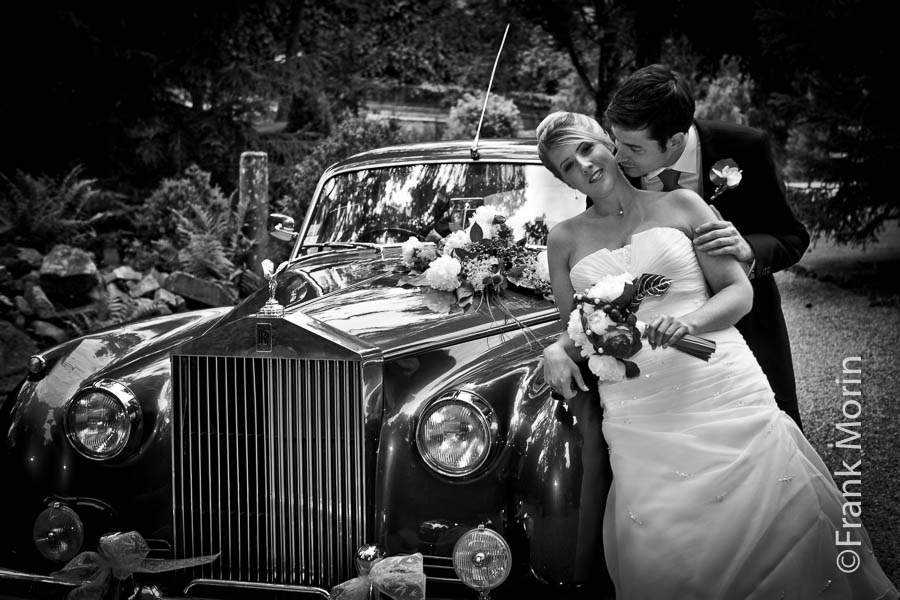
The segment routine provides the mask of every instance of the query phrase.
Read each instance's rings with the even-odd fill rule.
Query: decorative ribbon
[[[373,563],[369,572],[335,586],[331,591],[332,600],[368,600],[373,589],[393,600],[425,600],[425,577],[423,567],[423,557],[421,553],[397,556],[380,559]]]
[[[144,538],[136,530],[125,533],[114,533],[101,536],[98,545],[98,552],[85,551],[77,555],[62,569],[51,574],[51,576],[62,581],[81,584],[67,595],[68,600],[102,600],[106,593],[113,577],[118,580],[124,580],[136,573],[156,573],[192,567],[212,562],[218,558],[219,554],[182,559],[147,559],[150,549]]]

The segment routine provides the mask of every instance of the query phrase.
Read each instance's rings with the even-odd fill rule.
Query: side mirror
[[[292,242],[299,234],[295,230],[295,222],[293,218],[287,215],[278,213],[273,213],[269,215],[268,222],[269,235],[281,241]]]

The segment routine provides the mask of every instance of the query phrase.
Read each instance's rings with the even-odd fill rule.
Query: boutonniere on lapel
[[[710,179],[716,187],[708,202],[712,202],[727,190],[738,186],[742,178],[742,171],[733,159],[727,158],[718,161],[713,165],[710,171]]]

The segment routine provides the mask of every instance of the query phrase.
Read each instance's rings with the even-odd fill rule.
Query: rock
[[[7,268],[12,277],[17,278],[32,270],[40,267],[42,260],[40,253],[36,250],[32,248],[23,248],[10,244],[8,244],[0,248],[0,265]]]
[[[143,275],[128,265],[123,265],[112,270],[112,280],[128,280],[139,281],[142,279]]]
[[[24,296],[20,295],[16,295],[13,299],[14,304],[17,310],[23,315],[29,317],[34,316],[35,312],[30,303],[26,300]]]
[[[14,279],[7,266],[5,265],[0,265],[0,290],[4,291],[9,292],[13,291],[13,285]]]
[[[38,317],[42,319],[49,319],[55,317],[57,312],[56,309],[45,293],[41,286],[37,285],[31,285],[26,288],[24,296]]]
[[[15,387],[25,374],[28,360],[30,356],[37,353],[38,349],[35,343],[25,332],[8,322],[0,320],[0,400]]]
[[[55,297],[70,298],[85,295],[98,283],[98,271],[91,254],[80,249],[67,245],[61,244],[54,247],[44,258],[40,268],[40,281],[42,287],[48,296]]]
[[[234,305],[236,298],[234,294],[223,285],[205,280],[185,272],[177,271],[169,275],[166,282],[166,289],[185,298],[205,306],[216,307]]]
[[[70,339],[69,334],[59,327],[48,322],[40,320],[33,320],[30,326],[35,336],[42,339],[50,341],[56,344],[60,344]]]
[[[18,259],[23,263],[27,265],[29,270],[38,269],[42,266],[44,257],[40,252],[33,248],[21,247],[17,255]]]
[[[175,312],[181,312],[186,310],[186,304],[184,298],[171,292],[161,286],[154,294],[154,301],[164,303]]]
[[[0,293],[0,313],[7,313],[12,311],[16,309],[16,305],[11,299],[4,295]]]
[[[130,295],[135,298],[148,297],[154,294],[160,287],[160,283],[152,273],[148,273],[137,283],[130,290]]]

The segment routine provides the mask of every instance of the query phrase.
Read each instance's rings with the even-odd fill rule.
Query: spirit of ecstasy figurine
[[[277,277],[288,265],[287,261],[282,262],[276,270],[272,261],[268,259],[264,259],[261,263],[264,276],[268,282],[269,294],[269,298],[258,313],[262,316],[276,317],[281,318],[284,313],[284,308],[275,298],[275,293],[277,286]]]

